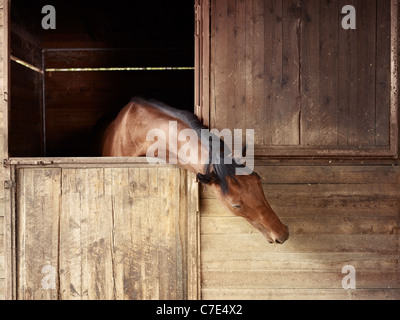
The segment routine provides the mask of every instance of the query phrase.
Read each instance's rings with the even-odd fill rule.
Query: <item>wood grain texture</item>
[[[324,156],[323,152],[331,156],[392,156],[396,154],[397,138],[390,134],[392,123],[399,121],[391,106],[390,96],[392,81],[390,50],[395,36],[389,34],[397,23],[396,19],[391,19],[391,0],[367,2],[363,0],[345,1],[307,0],[264,1],[260,0],[236,1],[214,1],[211,7],[211,67],[212,83],[210,119],[210,127],[220,129],[255,129],[256,154],[267,156]],[[344,30],[341,25],[343,15],[340,10],[349,3],[357,9],[357,30]]]
[[[197,197],[193,188],[194,176],[176,167],[161,166],[156,168],[143,165],[137,167],[81,168],[30,168],[18,169],[18,246],[17,264],[18,280],[18,299],[101,299],[198,299],[197,251],[198,239],[189,233],[196,233],[197,227],[188,224],[198,222],[196,210]],[[43,287],[43,275],[41,271],[46,265],[54,268],[54,288]]]
[[[9,59],[3,57],[8,57],[10,53],[9,40],[9,1],[0,0],[0,50],[2,57],[0,65],[0,85],[1,89],[0,96],[0,157],[5,160],[8,156],[8,131],[7,133],[9,114],[9,103],[7,100],[9,93]],[[2,232],[4,235],[0,236],[0,264],[3,268],[0,267],[0,299],[11,299],[14,288],[15,275],[9,252],[12,252],[13,242],[13,235],[11,226],[13,221],[11,211],[11,192],[4,189],[4,183],[0,183],[0,215],[4,217],[3,222],[3,228]],[[0,169],[0,176],[5,180],[10,180],[10,170],[2,166]]]
[[[398,299],[400,294],[400,271],[398,266],[399,252],[400,216],[399,167],[386,166],[257,166],[256,171],[260,173],[266,198],[282,221],[289,226],[290,234],[289,240],[282,246],[269,245],[264,237],[242,218],[232,215],[219,201],[208,188],[201,187],[201,249],[202,295],[204,299],[384,299]],[[347,264],[356,268],[356,290],[343,290],[341,282],[344,276],[342,269]]]

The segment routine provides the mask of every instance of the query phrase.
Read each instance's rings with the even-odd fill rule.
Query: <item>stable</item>
[[[297,0],[221,0],[121,2],[116,0],[111,7],[100,7],[96,2],[52,1],[56,14],[56,29],[42,29],[43,1],[0,0],[1,53],[0,128],[1,175],[0,196],[0,298],[13,299],[400,299],[399,249],[400,197],[398,82],[398,0],[353,1]],[[140,158],[96,158],[90,152],[91,129],[103,114],[116,112],[137,93],[195,112],[204,125],[221,130],[254,129],[255,170],[261,177],[266,198],[290,231],[290,238],[282,245],[269,245],[265,238],[242,218],[234,216],[225,209],[209,188],[199,184],[195,176],[176,166],[150,164]],[[356,10],[356,29],[342,28],[342,8],[350,4]],[[343,286],[348,279],[355,282]]]

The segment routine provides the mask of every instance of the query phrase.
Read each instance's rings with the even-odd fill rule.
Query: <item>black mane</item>
[[[232,152],[222,139],[210,132],[209,129],[200,122],[196,115],[191,112],[184,110],[180,110],[153,99],[146,99],[139,97],[133,97],[130,101],[132,102],[151,106],[173,117],[181,120],[196,132],[199,137],[204,143],[209,145],[209,159],[208,164],[205,165],[205,174],[198,173],[197,176],[201,183],[216,183],[220,185],[221,191],[226,195],[229,191],[227,176],[235,180],[236,169],[246,167],[242,164],[238,164],[233,157],[230,157],[229,161],[225,161]],[[219,141],[219,147],[216,151],[211,141]],[[203,133],[207,131],[206,135]]]

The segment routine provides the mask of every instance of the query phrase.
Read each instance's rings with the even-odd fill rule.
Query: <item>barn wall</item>
[[[4,98],[4,92],[7,92],[7,82],[5,69],[6,63],[6,59],[2,59],[2,63],[0,63],[0,88],[1,86],[0,94],[0,158],[5,160],[7,151],[7,139],[6,135],[7,121],[7,111],[6,113],[7,104]],[[0,300],[5,298],[5,248],[5,210],[8,203],[8,193],[5,192],[3,181],[0,184]],[[5,42],[7,42],[7,38],[4,33],[5,31],[4,25],[6,24],[6,17],[3,13],[4,0],[0,0],[0,52],[3,57],[6,49]],[[0,165],[0,177],[6,177],[6,171],[4,167]]]
[[[397,123],[395,100],[391,94],[391,50],[395,45],[390,34],[396,39],[391,22],[396,25],[396,12],[391,20],[391,0],[368,1],[364,0],[345,1],[297,0],[270,1],[256,0],[211,0],[211,59],[210,124],[212,128],[246,129],[253,128],[255,135],[256,153],[260,155],[296,156],[335,155],[395,155],[397,139],[395,122]],[[341,27],[341,9],[348,4],[354,5],[357,11],[357,30],[346,30]]]
[[[202,299],[400,299],[399,237],[400,229],[400,166],[310,165],[293,165],[281,163],[272,165],[258,165],[255,170],[261,175],[266,197],[277,214],[290,229],[290,239],[283,245],[270,245],[263,236],[240,217],[235,217],[222,206],[209,189],[202,189],[201,198],[201,259]],[[356,270],[356,290],[343,290],[342,285],[342,267],[352,265]]]

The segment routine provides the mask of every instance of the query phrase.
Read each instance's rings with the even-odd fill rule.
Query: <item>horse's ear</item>
[[[197,179],[200,183],[205,184],[210,184],[214,182],[215,182],[215,180],[213,174],[205,175],[204,175],[200,173],[197,174]]]

